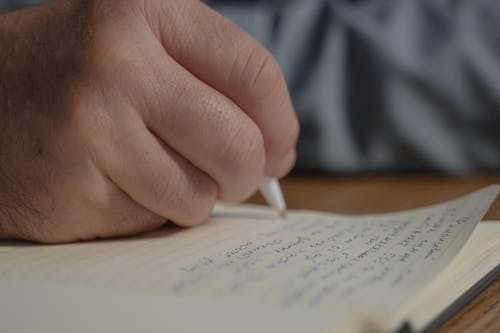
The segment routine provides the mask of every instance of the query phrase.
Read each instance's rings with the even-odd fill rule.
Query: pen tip
[[[280,218],[285,218],[287,214],[287,211],[284,209],[280,209],[282,210],[279,210],[278,214]]]

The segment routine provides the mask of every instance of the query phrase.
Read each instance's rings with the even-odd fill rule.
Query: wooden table
[[[286,178],[282,182],[282,186],[289,208],[313,209],[343,213],[359,214],[364,213],[376,213],[403,210],[442,201],[453,198],[490,184],[500,184],[500,173],[489,173],[474,176],[462,177],[453,177],[430,174],[406,175],[375,175],[344,177],[297,175]],[[438,331],[439,333],[462,332],[467,333],[500,332],[500,279],[499,278],[451,319]],[[500,199],[496,200],[484,219],[500,219]],[[262,199],[256,195],[249,201],[262,203]]]

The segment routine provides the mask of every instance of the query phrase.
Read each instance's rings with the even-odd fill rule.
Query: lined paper
[[[499,186],[490,187],[442,204],[403,212],[377,215],[349,216],[307,211],[291,211],[285,219],[277,218],[271,210],[251,206],[218,206],[209,220],[202,226],[188,230],[171,227],[140,237],[134,238],[52,246],[0,243],[0,279],[21,279],[139,291],[145,293],[161,293],[171,299],[199,299],[257,305],[262,304],[285,312],[305,308],[329,314],[333,320],[350,320],[352,316],[371,318],[374,322],[386,320],[408,299],[429,282],[454,258],[498,194]]]

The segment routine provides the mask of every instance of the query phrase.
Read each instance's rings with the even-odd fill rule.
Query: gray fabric
[[[498,169],[500,165],[500,33],[500,3],[496,0],[367,0],[350,1],[334,0],[281,0],[253,1],[217,0],[208,3],[248,31],[273,52],[283,68],[302,127],[298,150],[297,168],[302,169],[341,172],[430,169],[451,172],[465,172],[475,169]],[[22,2],[0,0],[0,9],[9,4]]]
[[[456,172],[468,171],[475,168],[498,168],[500,164],[500,33],[500,3],[496,0],[487,1],[415,0],[345,1],[334,0],[299,1],[235,1],[218,1],[212,5],[252,34],[274,53],[284,70],[302,126],[302,134],[299,146],[299,168],[349,172],[374,170],[435,169]]]
[[[39,4],[45,2],[47,2],[43,0],[0,0],[0,12],[4,12],[8,11],[22,8],[31,5]]]

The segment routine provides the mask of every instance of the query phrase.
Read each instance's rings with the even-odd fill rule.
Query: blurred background
[[[283,68],[302,128],[298,151],[297,170],[349,173],[381,171],[441,171],[453,174],[466,174],[476,170],[495,169],[500,168],[500,33],[500,2],[479,0],[362,0],[350,1],[332,0],[288,1],[277,0],[273,1],[208,1],[212,6],[248,31],[272,51]]]

